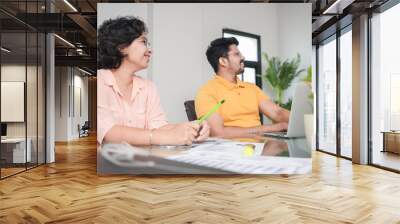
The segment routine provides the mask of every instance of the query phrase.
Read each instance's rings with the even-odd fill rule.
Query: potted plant
[[[293,80],[302,73],[306,69],[299,69],[300,60],[300,56],[299,54],[293,59],[289,61],[288,59],[284,61],[277,57],[273,57],[269,58],[269,56],[265,53],[263,55],[266,60],[267,64],[267,68],[265,71],[264,77],[268,82],[271,86],[276,96],[275,103],[284,108],[290,110],[292,101],[290,98],[287,102],[283,102],[284,93],[291,85]]]
[[[315,137],[314,130],[314,115],[313,113],[311,114],[305,114],[304,117],[304,125],[306,138],[309,143],[313,149],[315,148],[314,145],[314,135]],[[310,92],[308,96],[308,101],[313,109],[314,95],[312,91],[312,68],[310,65],[307,70],[307,75],[302,81],[306,83],[309,87],[310,88]]]

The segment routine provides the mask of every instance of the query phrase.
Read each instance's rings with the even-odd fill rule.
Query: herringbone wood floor
[[[350,161],[336,158],[316,151],[313,155],[313,173],[309,175],[293,176],[141,176],[96,176],[96,144],[94,136],[66,144],[56,144],[56,163],[40,167],[7,179],[0,181],[0,223],[172,223],[374,223],[400,223],[400,175],[375,168],[366,166],[352,165]]]

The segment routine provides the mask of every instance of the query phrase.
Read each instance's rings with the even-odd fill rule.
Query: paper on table
[[[176,155],[164,157],[166,159],[184,163],[202,166],[210,168],[214,168],[231,172],[245,174],[298,174],[309,173],[311,170],[311,158],[296,158],[265,156],[260,156],[263,149],[263,143],[257,143],[235,142],[219,139],[192,146],[189,150],[181,151]],[[158,165],[153,161],[142,161],[134,159],[137,156],[147,157],[153,154],[144,149],[131,146],[127,144],[108,144],[101,149],[102,156],[109,161],[121,167],[146,167]],[[244,144],[251,144],[255,145],[255,149],[254,156],[248,157],[243,155]],[[186,169],[183,165],[181,169]]]
[[[217,141],[215,142],[203,143],[180,154],[166,157],[169,159],[186,163],[192,164],[225,170],[237,173],[248,174],[301,174],[311,172],[311,159],[299,158],[276,157],[272,156],[260,156],[263,149],[264,143],[221,141]],[[249,157],[243,156],[243,150],[245,144],[251,144],[255,146],[254,156]]]
[[[162,149],[174,150],[179,149],[189,149],[194,148],[198,146],[207,144],[211,143],[215,143],[216,144],[222,142],[226,142],[230,140],[221,139],[217,138],[208,138],[207,140],[200,142],[195,142],[191,145],[190,146],[188,145],[153,145],[157,148]]]
[[[244,151],[246,145],[250,145],[254,146],[254,151],[253,155],[261,155],[262,152],[264,147],[264,143],[244,142],[227,141],[223,140],[216,140],[212,142],[201,143],[203,144],[194,145],[188,150],[184,153],[190,153],[194,151],[210,151],[216,153],[228,154],[241,157],[243,154],[243,149]]]

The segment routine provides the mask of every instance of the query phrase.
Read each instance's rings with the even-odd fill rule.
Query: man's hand
[[[287,110],[274,103],[274,102],[269,99],[263,101],[259,104],[259,108],[262,113],[266,116],[272,120],[276,122],[289,122],[289,118],[290,112]]]
[[[281,123],[277,123],[269,125],[263,125],[263,131],[266,132],[275,132],[286,131],[288,128],[288,123],[284,122],[279,122]]]

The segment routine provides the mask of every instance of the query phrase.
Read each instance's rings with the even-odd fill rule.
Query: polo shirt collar
[[[243,88],[245,87],[244,82],[237,78],[237,83],[232,83],[226,80],[222,77],[218,75],[215,75],[215,78],[217,81],[218,82],[224,86],[229,89],[239,88]]]

